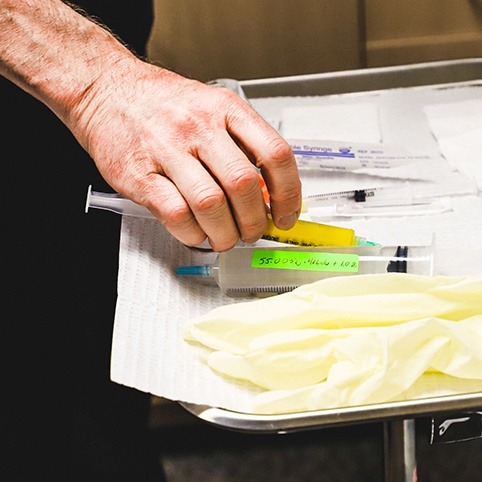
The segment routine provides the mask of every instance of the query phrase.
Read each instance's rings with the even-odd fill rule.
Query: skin
[[[266,209],[258,176],[259,169],[270,194],[270,210],[275,224],[283,230],[292,227],[300,213],[301,187],[295,160],[287,142],[244,101],[228,90],[189,79],[139,59],[106,30],[59,0],[0,0],[0,73],[49,107],[69,129],[93,159],[100,173],[114,190],[149,209],[174,237],[186,245],[193,246],[207,239],[215,251],[231,249],[239,240],[253,242],[260,238],[267,226]]]

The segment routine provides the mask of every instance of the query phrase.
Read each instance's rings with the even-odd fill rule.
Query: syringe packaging
[[[244,296],[252,294],[275,294],[290,291],[302,285],[329,277],[392,272],[397,272],[427,275],[433,275],[433,250],[431,246],[384,246],[314,247],[237,247],[219,254],[214,265],[179,267],[178,274],[199,276],[210,278],[217,283],[223,292],[231,296]]]

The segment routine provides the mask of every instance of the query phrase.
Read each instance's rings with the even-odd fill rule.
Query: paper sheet
[[[482,99],[475,99],[468,101],[450,102],[425,106],[424,110],[426,114],[432,131],[438,142],[441,152],[449,163],[468,178],[474,180],[482,190]]]
[[[128,218],[124,218],[122,224],[118,286],[118,300],[116,312],[112,354],[112,379],[116,382],[169,399],[245,412],[259,389],[251,385],[226,380],[211,371],[203,360],[207,353],[203,348],[193,348],[182,339],[183,328],[194,317],[233,300],[222,295],[218,289],[197,285],[175,277],[174,268],[179,264],[189,264],[193,253],[173,239],[156,221]],[[435,274],[450,275],[482,274],[482,198],[473,194],[452,197],[453,211],[437,215],[347,220],[336,224],[354,228],[359,236],[375,240],[382,244],[429,244],[435,233]],[[383,141],[404,145],[420,153],[429,152],[434,159],[441,154],[423,110],[424,105],[444,102],[457,96],[447,96],[447,92],[426,92],[418,91],[407,97],[399,92],[369,98],[377,107]],[[303,180],[305,195],[364,186],[383,185],[394,180],[372,175],[341,177],[338,173],[323,173],[322,176],[307,175]],[[300,98],[258,100],[256,107],[268,117],[279,117],[282,108],[300,104]],[[462,101],[480,95],[476,90],[465,89],[460,95]],[[426,394],[427,385],[412,387],[414,396]],[[325,98],[303,100],[311,105],[326,102]],[[455,383],[446,388],[445,393],[458,390]],[[449,169],[450,175],[460,176],[460,173]],[[357,103],[367,100],[355,98],[352,102]],[[333,104],[340,99],[328,99]]]
[[[281,131],[286,138],[299,139],[326,139],[334,141],[341,141],[373,143],[381,143],[381,135],[377,107],[371,103],[355,103],[357,104],[320,106],[287,107],[283,109],[281,120]]]

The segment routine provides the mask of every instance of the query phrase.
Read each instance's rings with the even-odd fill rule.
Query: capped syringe
[[[232,296],[246,296],[252,294],[276,294],[293,290],[299,286],[329,277],[390,272],[397,272],[427,275],[433,275],[433,246],[364,246],[315,248],[311,247],[282,247],[278,248],[254,247],[236,247],[228,251],[220,253],[213,264],[179,266],[175,273],[183,277],[191,277],[197,280],[201,279],[219,287],[225,294]]]
[[[417,197],[411,189],[407,182],[401,186],[390,186],[376,187],[353,190],[323,193],[308,196],[303,199],[303,212],[312,208],[333,206],[335,209],[339,206],[354,204],[358,204],[374,206],[396,206],[407,205],[417,203],[428,203],[432,201],[421,196]]]

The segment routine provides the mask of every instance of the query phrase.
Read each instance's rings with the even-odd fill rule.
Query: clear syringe
[[[355,235],[355,231],[349,228],[301,220],[297,221],[292,229],[288,230],[282,230],[277,228],[268,214],[268,227],[262,238],[268,240],[294,245],[313,246],[357,246],[377,244]],[[155,219],[154,215],[145,207],[137,204],[130,200],[123,197],[117,193],[104,193],[93,191],[89,185],[86,199],[85,212],[88,212],[89,208],[93,208],[111,211],[122,215],[140,217]]]
[[[106,210],[122,215],[147,218],[155,219],[155,216],[144,206],[137,204],[117,193],[106,193],[94,191],[92,190],[92,186],[89,185],[86,199],[85,210],[86,214],[90,208]]]
[[[213,264],[180,266],[175,271],[180,276],[205,280],[210,284],[217,285],[226,294],[232,296],[244,296],[252,294],[276,294],[293,290],[299,286],[329,277],[394,272],[433,275],[433,247],[429,246],[362,246],[321,248],[307,247],[283,247],[276,249],[261,247],[237,247],[219,254]]]
[[[324,193],[309,196],[303,199],[303,210],[306,211],[312,208],[332,206],[336,209],[337,206],[341,206],[353,204],[357,204],[374,206],[398,206],[422,203],[428,203],[433,200],[421,197],[417,197],[412,191],[408,183],[401,186],[390,186],[367,188],[355,190]]]

